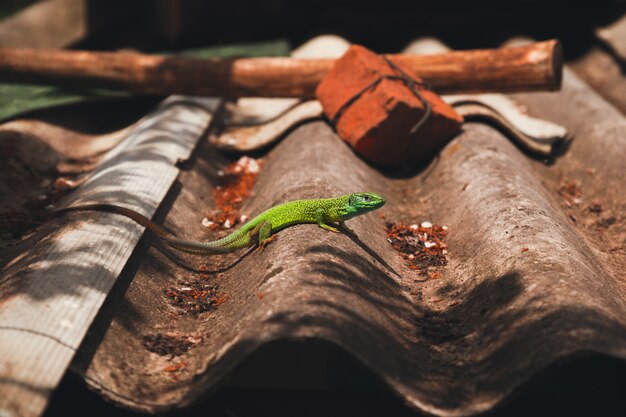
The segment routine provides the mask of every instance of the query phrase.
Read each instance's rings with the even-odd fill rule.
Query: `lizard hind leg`
[[[265,249],[268,244],[272,242],[278,238],[277,234],[272,235],[272,227],[271,222],[265,220],[258,225],[252,232],[256,233],[258,242],[259,248],[261,252]]]

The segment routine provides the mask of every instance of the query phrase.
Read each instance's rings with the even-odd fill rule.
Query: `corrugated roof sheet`
[[[387,175],[362,162],[323,121],[307,123],[290,132],[279,144],[263,153],[265,163],[251,197],[244,202],[243,211],[252,215],[285,200],[341,194],[365,189],[386,195],[385,220],[412,223],[429,222],[448,226],[448,263],[441,278],[426,280],[408,267],[386,240],[385,221],[374,214],[350,221],[358,238],[328,233],[310,224],[289,228],[263,252],[203,259],[181,256],[185,263],[214,273],[198,273],[179,267],[144,239],[126,267],[116,288],[78,353],[73,369],[100,395],[136,410],[155,412],[186,406],[223,385],[231,372],[256,350],[278,340],[321,340],[340,348],[381,378],[388,387],[414,408],[437,415],[468,415],[491,409],[525,382],[551,364],[585,351],[626,359],[625,247],[624,196],[625,124],[623,116],[568,69],[561,93],[516,94],[513,98],[527,105],[529,114],[562,124],[574,131],[575,138],[565,153],[549,162],[530,159],[497,130],[478,123],[465,124],[464,131],[447,146],[429,168],[413,173]],[[179,235],[206,240],[214,235],[200,224],[212,202],[210,192],[228,159],[204,143],[180,175],[180,184],[161,207],[165,225]],[[164,291],[199,285],[224,301],[209,314],[188,314],[172,305]],[[165,335],[170,344],[168,356],[148,351],[146,341]]]
[[[531,376],[557,360],[584,350],[626,357],[626,338],[623,272],[624,146],[623,117],[568,70],[562,92],[554,94],[528,94],[515,97],[528,105],[530,113],[564,124],[576,133],[571,148],[551,165],[529,159],[496,130],[480,124],[467,124],[463,134],[450,143],[432,167],[416,175],[393,179],[366,165],[345,146],[324,122],[302,125],[270,151],[252,197],[246,203],[245,211],[253,214],[287,199],[334,195],[365,189],[382,193],[390,200],[385,210],[386,218],[420,223],[423,219],[449,226],[449,261],[443,279],[424,281],[409,270],[386,241],[383,220],[374,215],[352,220],[359,242],[306,225],[288,230],[262,254],[252,253],[228,270],[209,278],[228,299],[214,312],[203,317],[184,317],[173,320],[162,290],[199,278],[176,267],[152,249],[145,254],[124,297],[124,308],[115,311],[112,323],[92,357],[83,358],[89,383],[107,396],[137,409],[156,411],[187,404],[217,386],[234,366],[256,349],[273,340],[288,338],[323,339],[340,346],[375,372],[396,392],[416,408],[438,415],[465,415],[490,409]],[[205,147],[193,168],[181,177],[183,187],[164,223],[180,234],[201,239],[210,237],[200,227],[207,196],[219,158]],[[170,360],[144,351],[140,338],[158,331],[200,340],[183,358]],[[573,180],[582,194],[581,203],[567,209],[560,187]],[[185,362],[174,383],[165,369],[168,363]],[[235,261],[236,256],[207,261],[209,271]],[[588,210],[595,200],[603,207],[600,214]],[[605,228],[600,221],[613,216],[617,221]]]

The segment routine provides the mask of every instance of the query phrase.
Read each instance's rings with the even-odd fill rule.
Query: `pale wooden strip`
[[[63,47],[82,39],[88,32],[87,11],[88,5],[86,0],[42,0],[28,7],[3,21],[0,25],[0,46],[46,48]]]
[[[510,125],[529,138],[538,143],[550,145],[567,137],[568,133],[567,129],[563,126],[541,119],[529,116],[525,111],[524,107],[505,95],[501,94],[477,94],[473,95],[447,95],[443,97],[446,102],[456,108],[465,104],[478,104],[482,106],[493,110],[500,114]]]
[[[318,100],[310,100],[298,104],[274,119],[258,125],[250,126],[245,126],[227,127],[222,133],[211,138],[211,144],[219,149],[227,151],[246,152],[254,151],[270,144],[285,134],[296,125],[315,118],[321,118],[323,115],[323,110]],[[270,99],[248,99],[251,100],[272,100]]]
[[[45,408],[49,396],[59,382],[98,311],[141,236],[143,229],[133,222],[122,217],[103,213],[83,213],[79,215],[83,222],[69,221],[58,232],[41,242],[33,249],[34,261],[24,268],[9,268],[2,280],[15,279],[21,281],[20,292],[0,305],[0,416],[39,416]],[[144,118],[122,143],[108,154],[98,168],[82,187],[64,203],[69,205],[90,202],[103,202],[124,205],[151,217],[178,175],[177,161],[186,159],[205,130],[219,101],[214,99],[195,99],[173,97],[163,102],[153,113]]]
[[[107,26],[111,25],[136,11],[136,6],[127,3],[124,7],[118,7],[121,2],[113,2],[86,0],[40,0],[0,22],[0,46],[7,47],[52,48],[66,47]]]
[[[626,62],[626,13],[623,16],[616,20],[606,27],[596,29],[596,36],[606,44],[622,62]]]

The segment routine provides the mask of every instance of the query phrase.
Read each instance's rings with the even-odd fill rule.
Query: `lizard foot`
[[[319,223],[318,225],[322,228],[329,231],[336,233],[340,233],[340,231],[336,228],[327,224],[323,223]]]
[[[264,240],[260,242],[258,247],[259,253],[262,253],[269,244],[270,243],[274,241],[278,238],[278,234],[274,234]]]

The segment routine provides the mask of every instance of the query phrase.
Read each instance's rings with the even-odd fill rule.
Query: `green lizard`
[[[240,228],[231,234],[218,240],[205,242],[189,241],[178,238],[142,215],[132,210],[118,206],[103,204],[97,204],[78,206],[57,210],[58,214],[80,211],[103,211],[119,214],[130,218],[154,233],[171,247],[183,252],[201,255],[208,255],[226,253],[253,246],[258,244],[262,249],[271,241],[277,237],[276,233],[285,228],[299,224],[312,223],[332,232],[340,231],[330,223],[338,223],[341,228],[351,231],[345,224],[347,220],[380,208],[385,204],[385,199],[380,195],[368,192],[344,195],[340,197],[333,198],[298,200],[285,203],[270,208],[249,221]]]

